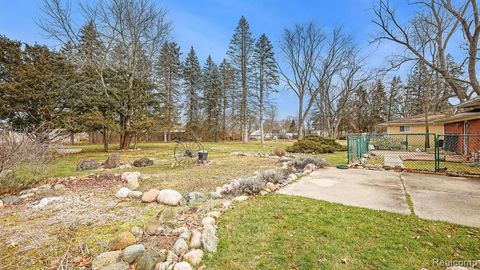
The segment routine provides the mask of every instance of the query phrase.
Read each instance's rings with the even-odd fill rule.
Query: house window
[[[400,132],[403,133],[409,133],[410,131],[410,126],[400,126]]]

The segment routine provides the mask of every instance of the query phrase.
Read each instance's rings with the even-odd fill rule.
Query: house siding
[[[467,148],[467,153],[464,153],[465,148],[464,145],[464,140],[465,140],[464,136],[459,136],[457,145],[456,152],[460,154],[471,154],[475,152],[480,152],[480,124],[480,119],[470,120],[466,121],[467,123],[466,131],[464,131],[464,121],[461,121],[450,123],[445,124],[444,127],[445,134],[460,134],[475,135],[479,135],[479,136],[469,136],[466,138]]]
[[[408,133],[425,133],[426,129],[425,125],[411,125],[405,124],[405,126],[410,126],[410,132]],[[443,135],[444,133],[444,126],[442,125],[430,125],[429,127],[429,131],[430,133],[434,133],[438,135]],[[400,130],[400,125],[396,125],[394,126],[388,126],[387,129],[387,133],[392,134],[397,134],[401,133]]]

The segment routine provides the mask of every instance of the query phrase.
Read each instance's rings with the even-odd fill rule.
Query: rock
[[[198,229],[193,229],[191,232],[190,247],[193,248],[200,248],[202,244],[201,242],[201,238],[202,234]]]
[[[222,203],[223,207],[227,209],[228,208],[231,206],[232,202],[233,201],[227,200]]]
[[[174,252],[170,251],[169,250],[167,256],[166,261],[172,262],[176,262],[178,261],[178,257]]]
[[[76,170],[78,171],[91,170],[100,168],[101,165],[96,160],[90,159],[86,159],[81,161],[77,164]]]
[[[188,251],[188,245],[186,241],[182,238],[178,238],[174,245],[173,244],[172,250],[177,256],[181,256],[182,255],[187,251]]]
[[[139,257],[143,255],[145,251],[145,247],[141,244],[134,244],[136,245],[132,245],[125,248],[122,253],[122,260],[131,264]]]
[[[53,190],[61,190],[65,189],[65,185],[61,184],[56,184],[53,186]]]
[[[233,201],[235,201],[239,202],[244,201],[248,199],[248,196],[242,195],[244,196],[240,196],[233,198]]]
[[[121,162],[120,155],[117,153],[112,153],[114,154],[110,155],[104,163],[104,168],[109,169],[120,167],[122,165]]]
[[[142,197],[143,193],[140,191],[130,191],[127,196],[128,197],[134,198],[138,198]]]
[[[129,189],[133,190],[137,189],[140,185],[139,184],[139,179],[141,175],[141,173],[139,172],[124,172],[123,174],[122,172],[121,178],[122,180],[127,181],[127,185]]]
[[[117,191],[116,196],[118,198],[126,198],[128,196],[131,191],[130,189],[126,187],[123,187],[121,188]]]
[[[131,232],[137,239],[141,239],[142,238],[144,233],[143,229],[137,226],[135,226],[131,228]]]
[[[216,235],[216,230],[213,226],[213,228],[206,229],[202,234],[201,239],[202,237],[202,244],[204,249],[211,253],[215,253],[217,251],[217,247],[219,240],[217,236]]]
[[[100,270],[107,266],[115,263],[120,261],[121,256],[122,252],[120,251],[109,251],[111,252],[106,252],[102,253],[93,259],[92,264],[92,270]]]
[[[158,263],[155,268],[155,270],[168,270],[169,266],[173,263],[169,261],[165,261],[165,262]]]
[[[104,270],[129,270],[130,268],[129,264],[125,262],[118,262],[109,265],[101,269]]]
[[[164,189],[160,191],[157,198],[157,202],[162,203],[168,205],[177,206],[182,198],[182,195],[178,192],[174,190],[170,189]]]
[[[260,195],[266,195],[269,193],[267,191],[263,190],[261,192],[260,190]]]
[[[144,202],[148,203],[156,201],[157,198],[159,193],[159,190],[155,189],[151,189],[148,191],[143,193],[142,198],[142,202]]]
[[[157,257],[149,254],[145,254],[138,258],[136,268],[134,269],[139,270],[153,270],[158,262],[160,261],[160,258]]]
[[[290,157],[284,156],[280,158],[279,161],[283,163],[284,162],[289,162],[295,159]]]
[[[207,217],[211,217],[217,219],[221,216],[221,212],[217,211],[212,211],[208,213],[207,212]]]
[[[310,163],[306,165],[305,164],[304,171],[305,172],[311,172],[317,170],[317,166],[315,164],[311,163]]]
[[[190,242],[191,234],[192,234],[190,230],[188,230],[183,232],[178,236],[188,242],[189,240]]]
[[[205,201],[206,199],[206,197],[204,193],[198,192],[191,192],[185,195],[184,194],[182,201],[186,202],[184,204],[192,205],[195,201]]]
[[[30,193],[35,193],[40,189],[36,188],[30,188],[32,189],[27,189],[20,192],[19,195],[24,195]]]
[[[18,197],[21,199],[24,200],[29,198],[35,196],[35,193],[26,193],[28,194],[24,194]]]
[[[42,198],[38,203],[33,205],[32,207],[35,208],[42,208],[51,203],[56,201],[60,201],[64,199],[61,197],[45,197],[47,198]]]
[[[208,217],[210,216],[203,218],[201,222],[202,222],[203,227],[206,229],[213,228],[211,227],[215,228],[215,219],[212,217]]]
[[[4,204],[2,200],[0,200],[0,208],[3,208]]]
[[[155,221],[149,221],[144,224],[144,228],[143,229],[145,234],[150,235],[156,235],[164,231],[164,229],[159,222]]]
[[[276,191],[275,190],[275,184],[274,184],[271,182],[267,182],[265,186],[266,190],[270,192]]]
[[[163,223],[166,223],[174,221],[176,217],[176,214],[174,210],[170,208],[165,208],[159,215],[158,220]]]
[[[195,266],[200,264],[202,260],[204,254],[202,250],[198,249],[196,249],[191,251],[190,251],[184,255],[184,259],[192,265]]]
[[[17,204],[21,202],[23,200],[18,196],[9,196],[2,198],[3,203],[6,204]]]
[[[118,235],[115,239],[111,241],[110,245],[110,249],[113,250],[122,250],[136,242],[136,239],[134,235],[130,232],[122,232],[122,233]]]
[[[153,164],[153,160],[146,158],[140,158],[142,159],[135,160],[133,163],[134,166],[137,167],[143,167],[152,166]]]
[[[173,269],[174,270],[192,270],[192,268],[190,264],[186,262],[182,262],[175,264],[175,265]]]
[[[214,191],[216,192],[209,192],[207,196],[208,198],[213,199],[217,199],[222,198],[221,192]]]

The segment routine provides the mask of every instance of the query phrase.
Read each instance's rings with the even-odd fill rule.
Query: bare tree
[[[446,54],[447,48],[452,37],[458,29],[459,24],[451,14],[445,9],[443,4],[433,0],[415,1],[414,3],[420,7],[415,16],[408,24],[403,25],[397,17],[394,10],[390,5],[388,0],[380,0],[373,10],[376,18],[372,21],[380,28],[381,32],[373,41],[382,41],[386,40],[396,43],[405,49],[405,53],[401,55],[394,55],[390,60],[390,69],[398,68],[404,63],[410,61],[420,61],[441,75],[452,89],[460,100],[467,100],[466,90],[459,82],[461,78],[456,78],[449,72],[446,62]],[[427,56],[424,52],[432,47],[436,47],[436,53]],[[460,16],[465,13],[465,7],[459,13]]]
[[[280,72],[285,83],[296,95],[298,99],[298,114],[297,116],[298,134],[299,140],[304,136],[304,122],[306,117],[310,111],[314,102],[313,97],[317,95],[320,90],[316,85],[315,74],[315,69],[318,64],[322,47],[325,40],[325,36],[319,27],[311,22],[305,25],[296,25],[291,29],[285,29],[280,45],[284,57],[288,66],[288,71],[279,66]]]
[[[480,22],[478,6],[476,0],[468,0],[458,8],[454,8],[452,5],[451,0],[441,0],[442,5],[455,17],[456,23],[460,23],[468,48],[468,54],[467,58],[468,66],[469,82],[472,87],[477,94],[480,94],[480,85],[476,73],[476,62],[478,59],[477,57],[478,45],[480,34]]]
[[[120,148],[125,149],[129,147],[131,140],[135,133],[132,122],[139,106],[143,103],[146,96],[139,94],[139,81],[149,79],[152,75],[152,60],[158,58],[159,49],[166,40],[171,28],[171,24],[166,18],[166,10],[159,8],[152,2],[148,0],[108,0],[106,1],[98,1],[93,5],[80,5],[83,17],[93,22],[98,33],[99,43],[101,47],[94,63],[94,69],[97,76],[98,83],[112,108],[119,116],[120,136],[121,134]],[[57,0],[44,0],[42,10],[43,16],[38,23],[41,28],[53,38],[63,43],[76,45],[80,42],[78,34],[77,24],[73,21],[70,1]],[[115,83],[112,82],[111,73],[115,74]]]

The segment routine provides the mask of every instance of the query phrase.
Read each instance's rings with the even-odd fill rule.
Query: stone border
[[[178,227],[168,232],[162,231],[177,238],[171,249],[165,249],[155,254],[147,250],[144,245],[137,243],[143,236],[148,237],[158,229],[144,226],[144,230],[138,226],[132,227],[130,231],[123,232],[112,240],[110,247],[113,251],[104,252],[96,257],[92,263],[92,270],[108,269],[113,270],[129,270],[131,264],[136,264],[136,270],[180,270],[205,269],[205,265],[201,265],[205,252],[216,253],[219,240],[217,230],[217,219],[231,207],[233,203],[239,203],[258,195],[265,195],[291,183],[319,168],[315,164],[309,163],[303,168],[296,168],[294,164],[295,158],[283,157],[278,160],[283,163],[282,168],[256,172],[253,176],[241,179],[235,179],[221,187],[217,187],[215,191],[210,192],[206,195],[200,192],[191,192],[182,196],[179,192],[171,189],[156,190],[152,189],[140,195],[133,196],[134,191],[123,186],[116,194],[117,198],[134,197],[139,198],[145,203],[157,203],[169,206],[191,205],[196,202],[204,204],[209,200],[222,200],[222,202],[205,214],[200,213],[201,224],[198,228]],[[263,182],[264,184],[261,189],[252,189],[259,192],[254,194],[238,194],[246,184],[256,185]],[[125,179],[128,183],[138,181],[141,176],[138,172],[122,174],[122,179]],[[159,219],[167,221],[168,217],[175,216],[171,208],[167,208],[160,215]],[[281,180],[273,178],[277,183],[266,181],[262,177],[274,176],[277,172],[283,175]],[[177,216],[177,221],[184,220],[184,216]]]

